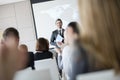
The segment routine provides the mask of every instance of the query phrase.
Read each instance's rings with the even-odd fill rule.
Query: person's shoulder
[[[63,49],[63,51],[69,51],[70,50],[70,46],[68,45],[66,45]]]
[[[34,54],[33,52],[29,52],[27,53]]]
[[[48,51],[45,53],[52,54],[52,52]]]
[[[36,55],[41,55],[41,53],[37,52],[33,55],[38,56]]]
[[[52,33],[56,33],[57,31],[57,29],[52,32]]]
[[[66,30],[62,28],[63,32],[64,31]]]

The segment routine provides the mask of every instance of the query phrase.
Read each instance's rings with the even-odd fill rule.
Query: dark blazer
[[[52,52],[48,51],[41,51],[43,52],[39,52],[35,53],[34,58],[35,61],[44,59],[53,58],[53,56]]]
[[[57,37],[58,33],[59,34],[58,30],[54,30],[56,31],[53,31],[51,36],[50,43],[52,45],[56,46],[57,48],[57,45],[55,41]],[[64,39],[64,31],[66,30],[62,29],[62,35],[61,35]],[[64,43],[64,40],[63,41]]]
[[[34,56],[33,52],[28,52],[28,63],[27,67],[31,67],[33,71],[35,69],[34,64]]]

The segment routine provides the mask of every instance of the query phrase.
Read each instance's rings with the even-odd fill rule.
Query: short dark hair
[[[5,38],[9,36],[13,36],[19,39],[19,32],[17,31],[18,30],[12,27],[9,28],[7,28],[3,33],[3,38]]]
[[[49,41],[47,39],[43,38],[39,38],[38,40],[37,38],[37,43],[38,47],[37,45],[37,51],[48,51],[49,49]]]
[[[70,22],[68,25],[68,27],[71,27],[76,34],[79,35],[80,34],[79,27],[78,23],[76,22]]]
[[[63,23],[61,19],[59,17],[56,21],[56,22],[59,21],[62,23]]]

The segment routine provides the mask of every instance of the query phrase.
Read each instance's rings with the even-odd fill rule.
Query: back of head
[[[19,47],[20,50],[24,52],[28,53],[28,48],[25,44],[21,44]]]
[[[78,35],[80,34],[79,27],[78,23],[76,22],[70,22],[68,25],[68,27],[70,27],[74,30],[72,31]]]
[[[65,42],[69,43],[67,44],[72,44],[78,40],[79,38],[80,30],[79,32],[79,27],[77,22],[70,22],[67,27],[65,33]]]
[[[37,38],[36,51],[48,51],[49,49],[49,43],[47,39],[43,38],[39,38],[38,40]]]
[[[11,36],[15,37],[15,38],[19,39],[19,32],[17,31],[18,30],[12,27],[8,28],[3,32],[3,38],[5,38]]]
[[[18,30],[12,27],[8,28],[3,32],[3,36],[2,34],[4,40],[7,44],[7,46],[11,47],[15,46],[13,47],[18,47],[19,43],[19,32],[17,31]]]
[[[120,31],[120,0],[81,0],[79,1],[80,5],[80,12],[82,25],[81,32],[81,38],[85,46],[89,51],[94,52],[97,57],[98,55],[98,58],[104,62],[105,62],[105,64],[113,67],[118,71],[120,72],[120,35],[119,37]]]

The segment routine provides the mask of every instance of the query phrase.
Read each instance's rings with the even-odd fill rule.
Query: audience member
[[[87,50],[92,53],[104,64],[107,66],[111,66],[115,71],[118,75],[120,77],[119,75],[120,71],[120,35],[119,37],[120,31],[120,0],[79,0],[80,14],[82,28],[81,26],[81,39],[82,43],[86,49]],[[117,75],[116,75],[113,80],[116,80]],[[118,79],[119,80],[120,80],[120,78]],[[96,79],[97,80],[97,76]]]
[[[21,62],[25,61],[23,62],[27,62],[25,68],[30,67],[34,70],[35,69],[34,64],[34,56],[33,52],[28,52],[28,49],[26,45],[25,44],[21,44],[19,47],[19,51],[24,54],[21,56],[26,57],[24,59],[26,60],[21,59],[24,60]]]
[[[49,58],[53,58],[53,54],[49,51],[49,43],[47,39],[43,38],[38,38],[40,39],[37,39],[36,47],[36,51],[37,51],[34,56],[34,60],[40,60]]]
[[[28,57],[28,49],[26,45],[22,44],[18,47],[18,49],[20,53],[21,55],[22,53],[21,57],[22,55],[23,59],[20,59],[21,65],[23,62],[27,62],[24,64],[26,66],[22,69],[24,69],[27,67]],[[21,69],[23,68],[19,68]]]
[[[8,45],[13,46],[11,44],[15,43],[14,44],[17,48],[19,44],[19,33],[15,28],[9,27],[11,28],[7,28],[3,33],[3,39]]]
[[[58,60],[59,68],[63,69],[64,74],[65,72],[65,78],[66,76],[67,80],[75,80],[76,75],[79,75],[77,74],[88,72],[88,68],[87,65],[88,63],[86,53],[84,49],[82,47],[79,42],[79,36],[80,32],[79,31],[77,22],[73,22],[69,23],[67,28],[65,32],[65,41],[67,45],[64,47],[63,51],[59,49],[56,49],[56,50],[58,53]]]
[[[3,36],[3,40],[0,41],[0,80],[12,80],[15,72],[19,70],[20,68],[24,68],[25,65],[23,64],[27,62],[22,62],[19,60],[24,59],[26,58],[24,57],[22,57],[22,53],[20,53],[18,49],[19,39],[19,32],[14,28],[8,28],[4,31]]]

